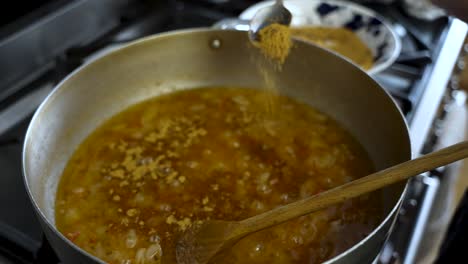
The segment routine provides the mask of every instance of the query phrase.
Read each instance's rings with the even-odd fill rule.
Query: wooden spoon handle
[[[419,174],[468,157],[468,140],[443,149],[391,167],[318,194],[274,209],[269,211],[241,221],[233,235],[239,237],[292,219],[327,207],[331,205],[343,202],[349,199],[378,189]]]

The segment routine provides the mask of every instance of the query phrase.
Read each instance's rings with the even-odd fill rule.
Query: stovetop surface
[[[217,21],[223,18],[236,16],[244,9],[256,1],[221,1],[216,5],[208,1],[168,1],[163,5],[157,5],[149,11],[142,6],[136,7],[120,17],[121,24],[103,36],[85,45],[73,47],[57,57],[52,70],[48,70],[46,76],[0,100],[0,109],[8,109],[20,98],[46,84],[51,85],[56,83],[78,66],[82,64],[87,56],[111,44],[122,43],[147,35],[175,29],[210,26]],[[57,262],[48,246],[44,241],[41,230],[27,195],[21,175],[21,154],[23,138],[32,113],[29,113],[22,121],[17,123],[5,133],[0,135],[0,207],[0,262],[2,262],[2,255],[12,260],[13,263],[52,263]],[[392,94],[410,124],[414,110],[417,106],[425,87],[421,84],[423,75],[432,62],[443,32],[449,22],[446,17],[432,22],[421,21],[408,17],[397,6],[369,5],[393,23],[403,42],[403,49],[400,57],[390,69],[374,77]]]

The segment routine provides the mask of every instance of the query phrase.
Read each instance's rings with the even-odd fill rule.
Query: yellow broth
[[[305,104],[284,96],[271,94],[255,89],[215,87],[181,91],[159,96],[130,107],[102,124],[80,145],[67,164],[60,181],[56,199],[56,224],[59,230],[74,243],[88,252],[109,263],[175,263],[175,243],[183,231],[192,225],[209,219],[240,220],[331,188],[368,174],[374,169],[363,148],[333,119]],[[371,232],[381,220],[382,198],[379,193],[372,193],[251,235],[241,240],[220,259],[213,261],[220,263],[318,263],[343,252]],[[270,102],[274,98],[276,112],[269,111],[265,102]]]

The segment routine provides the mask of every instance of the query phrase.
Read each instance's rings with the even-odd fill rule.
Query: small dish
[[[293,16],[291,26],[304,26],[343,27],[352,31],[371,49],[374,61],[373,67],[366,71],[370,74],[375,74],[384,70],[394,63],[401,51],[401,42],[398,36],[388,22],[374,11],[360,5],[348,2],[332,0],[288,0],[284,2],[285,7],[289,9]],[[253,5],[240,14],[239,18],[242,20],[250,20],[260,8],[273,4],[274,1],[264,1]]]

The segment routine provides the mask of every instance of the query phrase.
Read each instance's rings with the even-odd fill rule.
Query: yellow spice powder
[[[260,30],[259,33],[260,41],[252,43],[259,49],[267,59],[266,63],[260,60],[256,62],[257,69],[263,80],[267,96],[264,99],[264,105],[266,112],[274,116],[276,112],[276,101],[274,96],[278,94],[277,79],[277,73],[281,71],[284,63],[290,51],[292,44],[290,27],[276,23],[275,23]]]
[[[254,44],[259,48],[266,57],[280,65],[282,65],[286,59],[292,46],[291,36],[291,32],[289,27],[281,24],[274,23],[260,30],[259,35],[261,40]]]

